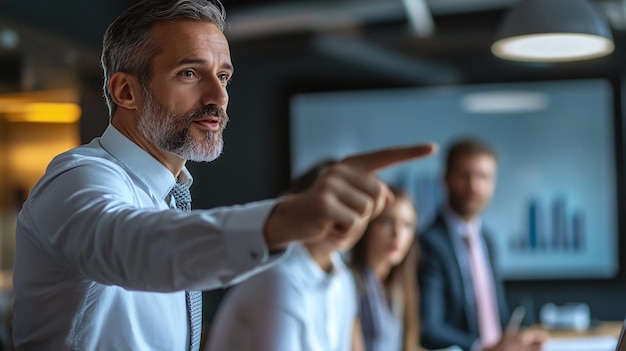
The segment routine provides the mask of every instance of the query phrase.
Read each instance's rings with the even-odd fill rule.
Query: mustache
[[[208,116],[212,116],[220,118],[220,123],[224,125],[229,121],[228,115],[223,108],[213,104],[210,104],[198,109],[190,112],[187,117],[191,121],[197,118]]]

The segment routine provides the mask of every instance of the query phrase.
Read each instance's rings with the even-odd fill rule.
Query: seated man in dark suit
[[[479,216],[488,203],[494,190],[497,164],[495,153],[488,145],[476,139],[464,139],[456,142],[448,150],[444,177],[448,198],[432,224],[418,237],[422,252],[419,270],[419,279],[421,295],[421,335],[422,345],[427,348],[439,348],[457,345],[465,351],[525,350],[540,350],[542,337],[527,333],[503,329],[509,318],[502,282],[494,265],[494,253],[488,232]]]

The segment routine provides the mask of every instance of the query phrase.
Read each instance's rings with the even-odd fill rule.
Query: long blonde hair
[[[419,320],[419,292],[417,284],[417,265],[419,253],[419,248],[415,237],[408,252],[399,264],[393,267],[382,284],[389,299],[393,313],[402,317],[403,351],[413,351],[420,345],[419,336],[420,327]],[[370,228],[369,224],[363,235],[351,250],[348,263],[354,274],[359,296],[365,290],[364,275],[367,269],[366,255],[367,241]],[[396,199],[405,198],[410,200],[408,194],[401,188],[394,186],[388,186]]]

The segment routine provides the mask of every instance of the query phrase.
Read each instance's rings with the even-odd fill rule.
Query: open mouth
[[[207,117],[196,120],[192,122],[202,129],[209,131],[219,131],[221,128],[220,118],[219,117],[211,116],[212,117]]]

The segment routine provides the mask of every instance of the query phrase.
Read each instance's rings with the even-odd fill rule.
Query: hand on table
[[[483,351],[540,351],[544,342],[548,339],[548,334],[541,330],[526,330],[516,331],[506,330],[498,343],[491,347],[483,348]]]

